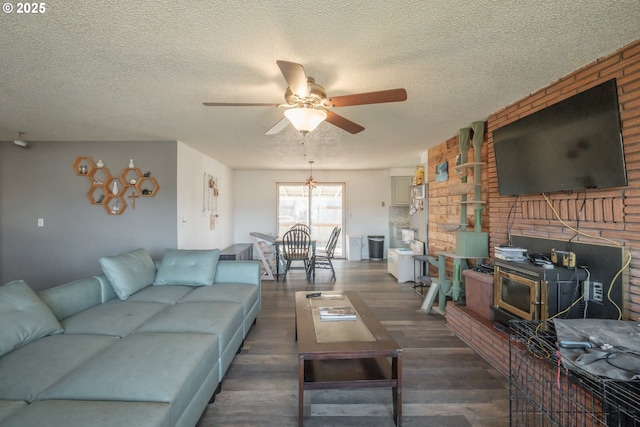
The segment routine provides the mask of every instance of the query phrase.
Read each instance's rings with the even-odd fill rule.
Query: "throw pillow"
[[[161,262],[159,266],[154,285],[178,285],[201,286],[212,285],[215,277],[216,268],[220,253],[220,249],[204,250],[191,250],[167,249],[164,253]]]
[[[45,336],[64,332],[63,328],[49,308],[23,280],[16,280],[8,283],[0,287],[0,334],[0,357],[14,349]]]
[[[145,249],[142,248],[118,255],[99,258],[99,262],[105,275],[111,284],[116,294],[121,300],[125,300],[131,295],[152,284],[154,280],[156,272],[155,264]]]

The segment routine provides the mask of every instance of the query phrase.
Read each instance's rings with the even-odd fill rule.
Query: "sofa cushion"
[[[197,288],[192,292],[183,297],[179,302],[209,302],[213,301],[224,302],[233,302],[243,304],[243,316],[246,316],[251,308],[255,305],[259,297],[260,291],[259,286],[250,284],[234,283],[215,283],[213,286]]]
[[[88,334],[107,335],[123,337],[127,335],[168,306],[168,304],[145,302],[122,301],[115,299],[112,301],[96,306],[63,320],[62,323],[65,329],[65,334]]]
[[[63,328],[49,308],[23,280],[16,280],[8,283],[0,287],[0,336],[0,357],[16,348],[48,335],[55,334],[63,332]]]
[[[21,400],[32,402],[40,394],[83,363],[106,348],[118,341],[116,337],[89,335],[72,335],[60,334],[42,338],[26,346],[19,348],[0,359],[0,399]]]
[[[243,308],[241,304],[226,302],[196,302],[192,303],[179,303],[168,307],[153,318],[146,322],[131,335],[142,333],[158,333],[165,332],[185,334],[200,333],[215,334],[219,337],[220,378],[222,378],[242,344],[243,334]]]
[[[155,264],[145,249],[141,248],[126,253],[114,256],[100,257],[99,262],[105,275],[110,282],[116,294],[122,300],[126,300],[129,296],[153,283],[156,273]]]
[[[102,303],[102,286],[100,282],[97,278],[93,277],[73,281],[68,283],[50,288],[39,292],[38,295],[47,305],[52,311],[58,320],[64,319],[98,304]]]
[[[191,286],[168,285],[166,286],[151,286],[144,289],[131,296],[126,302],[152,302],[168,304],[174,304],[189,293],[195,289],[202,289]]]
[[[260,285],[261,281],[261,263],[258,261],[243,260],[235,261],[225,260],[219,262],[216,271],[215,283],[240,283]]]
[[[168,427],[172,425],[170,419],[170,405],[163,403],[140,402],[96,401],[70,400],[48,400],[35,402],[18,411],[14,415],[3,421],[2,427],[39,427],[43,426],[52,427],[120,427],[125,426],[148,427]]]
[[[213,334],[171,333],[160,334],[134,334],[121,339],[76,369],[42,394],[38,400],[72,400],[150,402],[170,403],[171,425],[174,425],[204,383],[208,385],[207,395],[211,395],[220,380],[217,361],[219,356],[218,336]],[[137,425],[132,422],[125,425]]]
[[[205,250],[194,250],[166,249],[163,256],[153,285],[182,285],[197,286],[212,285],[214,280],[220,251],[219,249]]]
[[[161,332],[184,333],[209,333],[219,335],[222,350],[229,344],[230,340],[238,330],[242,328],[243,313],[241,304],[218,302],[195,302],[193,303],[180,303],[170,306],[139,327],[134,333],[156,333]]]
[[[27,405],[27,402],[22,401],[0,400],[0,424],[4,425],[6,424],[2,424],[2,421],[15,413],[19,410]]]

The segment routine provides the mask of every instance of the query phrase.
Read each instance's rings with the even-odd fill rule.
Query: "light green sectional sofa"
[[[35,294],[24,281],[14,281],[0,287],[0,426],[46,426],[50,427],[99,426],[195,426],[208,403],[212,401],[228,368],[259,313],[261,306],[260,269],[258,261],[218,261],[219,250],[166,250],[160,262],[154,262],[143,248],[120,255],[100,258],[104,275],[74,281]]]

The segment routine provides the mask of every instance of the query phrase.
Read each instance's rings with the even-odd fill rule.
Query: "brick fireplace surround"
[[[628,290],[623,293],[625,318],[640,319],[640,39],[613,53],[597,60],[489,116],[482,148],[482,157],[487,166],[482,169],[482,197],[486,203],[481,222],[483,231],[489,232],[490,258],[495,245],[508,243],[508,233],[566,241],[574,237],[573,232],[565,228],[553,216],[542,196],[522,196],[517,200],[499,195],[493,146],[492,132],[502,126],[612,78],[617,80],[628,183],[627,187],[581,192],[577,195],[552,194],[551,202],[566,222],[575,225],[578,214],[580,230],[592,235],[610,239],[627,248],[632,257],[628,273]],[[442,230],[437,224],[459,222],[460,210],[455,206],[447,188],[448,182],[435,182],[436,165],[446,161],[454,165],[459,152],[458,139],[456,135],[428,151],[429,214],[429,254],[433,256],[440,251],[455,251],[454,234]],[[485,320],[466,307],[449,302],[446,308],[447,323],[452,331],[502,373],[508,376],[509,362],[509,341],[506,335],[494,329],[493,322]],[[604,244],[597,239],[580,236],[575,241]],[[450,174],[449,182],[457,182],[456,174]],[[452,270],[452,265],[448,265],[448,275]],[[435,270],[429,273],[436,276]]]
[[[447,325],[453,333],[462,339],[466,344],[480,355],[486,360],[498,371],[506,377],[509,377],[509,338],[506,334],[495,329],[493,326],[494,321],[490,321],[483,318],[471,310],[464,306],[458,306],[454,302],[448,301],[446,309],[446,315]]]

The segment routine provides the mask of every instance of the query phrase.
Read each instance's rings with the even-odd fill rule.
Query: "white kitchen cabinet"
[[[392,176],[391,179],[391,206],[409,206],[411,200],[410,193],[410,189],[413,177],[409,176]]]

